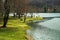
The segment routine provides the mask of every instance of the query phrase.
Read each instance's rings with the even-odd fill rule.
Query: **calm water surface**
[[[41,23],[35,23],[31,25],[34,28],[32,30],[30,30],[30,33],[34,39],[34,40],[60,40],[60,25],[59,25],[60,24],[60,18],[54,18],[54,19],[51,19],[51,21],[50,20],[47,20],[47,21]],[[54,24],[58,26],[54,26]],[[47,24],[48,26],[44,25]],[[53,21],[53,22],[52,22]],[[53,25],[52,24],[53,24]],[[58,25],[57,25],[58,24]]]

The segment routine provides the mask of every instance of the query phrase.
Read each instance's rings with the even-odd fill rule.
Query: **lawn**
[[[25,36],[26,36],[26,31],[27,29],[31,29],[31,27],[26,24],[28,21],[33,20],[41,20],[43,18],[27,18],[25,24],[22,20],[21,22],[20,19],[16,18],[9,18],[7,25],[7,28],[0,28],[0,40],[27,40]],[[0,22],[1,20],[0,25],[1,27],[3,23],[1,18]]]

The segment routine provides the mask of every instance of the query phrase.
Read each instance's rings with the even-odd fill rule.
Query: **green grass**
[[[1,28],[0,31],[0,40],[26,40],[24,35],[27,34],[24,32],[26,31],[21,28],[12,27],[8,27],[6,28]]]
[[[8,28],[0,28],[0,40],[26,40],[25,36],[26,34],[26,30],[32,28],[26,24],[29,20],[42,20],[44,18],[27,18],[25,23],[22,22],[24,21],[20,21],[20,19],[15,18],[11,18],[8,20],[7,27]],[[3,23],[1,19],[0,25],[0,27]],[[22,17],[22,19],[23,19],[23,18]]]

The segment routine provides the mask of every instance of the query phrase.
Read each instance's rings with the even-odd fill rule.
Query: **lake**
[[[40,17],[60,17],[60,13],[33,13],[33,15],[32,13],[33,17],[39,16]],[[31,13],[27,13],[27,16],[31,16]],[[8,14],[11,16],[13,16],[13,13]],[[16,16],[16,13],[15,14]]]
[[[35,39],[33,40],[60,40],[60,18],[54,18],[46,21],[35,23],[34,22],[31,26],[33,29],[29,31],[29,34],[33,36],[32,37]]]

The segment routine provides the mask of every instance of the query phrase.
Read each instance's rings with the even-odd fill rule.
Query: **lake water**
[[[33,13],[33,17],[39,16],[40,17],[60,17],[60,13]],[[29,14],[28,12],[27,16],[31,16],[30,12]]]
[[[33,17],[39,16],[40,17],[60,17],[60,13],[33,13],[33,15],[32,13]],[[31,13],[27,13],[27,16],[31,16]],[[11,13],[8,15],[13,16],[14,13]],[[15,14],[16,16],[16,13]]]
[[[28,34],[31,34],[34,39],[35,40],[60,40],[60,18],[54,18],[49,20],[39,23],[41,22],[37,23],[35,23],[31,25],[33,29],[29,31],[31,32]]]

